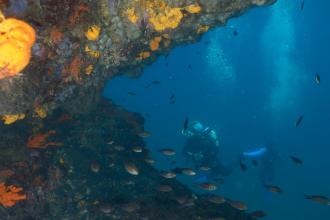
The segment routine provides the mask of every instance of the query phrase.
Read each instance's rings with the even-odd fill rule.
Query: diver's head
[[[201,133],[203,132],[205,128],[204,127],[202,123],[201,125],[201,123],[197,121],[192,121],[194,122],[189,123],[188,128],[186,130],[182,130],[182,134],[186,137],[190,137]]]

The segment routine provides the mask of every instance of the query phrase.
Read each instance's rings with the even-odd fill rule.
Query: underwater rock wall
[[[43,122],[42,126],[36,127],[31,127],[30,134],[21,134],[17,133],[16,137],[8,136],[12,150],[7,153],[7,157],[1,154],[0,169],[0,183],[12,186],[19,187],[20,191],[15,192],[14,196],[0,190],[0,219],[151,219],[176,219],[180,220],[224,218],[230,220],[246,220],[251,219],[245,212],[238,211],[222,201],[217,204],[210,202],[207,196],[196,195],[174,179],[166,179],[152,166],[153,162],[143,140],[140,135],[143,130],[143,118],[135,113],[130,113],[102,99],[89,115],[71,116],[67,113],[62,111],[57,111]],[[23,121],[15,123],[16,129],[22,129],[29,130]],[[0,145],[4,144],[6,140],[0,139]],[[21,148],[27,152],[14,151]],[[15,154],[21,157],[11,158]],[[39,132],[33,135],[33,130]],[[137,148],[141,150],[133,150]]]
[[[6,18],[14,17],[26,22],[33,27],[36,33],[36,41],[32,47],[31,58],[27,67],[12,77],[5,77],[6,64],[0,65],[0,116],[22,114],[29,116],[38,115],[38,111],[42,111],[46,114],[61,106],[65,106],[68,111],[73,113],[86,112],[94,105],[106,80],[120,73],[132,76],[137,76],[141,73],[143,66],[154,61],[158,55],[167,53],[177,45],[196,42],[201,34],[216,26],[225,24],[228,19],[234,16],[238,16],[248,8],[273,3],[275,0],[180,0],[58,0],[20,0],[0,0],[0,8]],[[84,102],[86,107],[77,109],[76,105]]]
[[[247,214],[231,207],[228,203],[214,204],[205,196],[195,195],[183,185],[172,179],[164,179],[152,165],[149,153],[140,134],[144,132],[142,117],[135,113],[130,113],[102,99],[101,92],[106,81],[119,74],[125,74],[137,78],[142,72],[143,66],[152,63],[159,55],[169,53],[172,47],[197,41],[202,34],[215,26],[222,25],[230,18],[239,15],[252,6],[270,4],[272,0],[135,0],[0,0],[0,88],[0,206],[0,219],[210,219],[224,217],[229,220],[250,219]],[[131,147],[138,147],[142,149],[141,153],[134,152]]]

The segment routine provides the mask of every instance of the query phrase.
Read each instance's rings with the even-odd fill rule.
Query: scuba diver
[[[186,119],[184,127],[182,131],[182,135],[186,137],[186,141],[182,150],[183,155],[197,167],[208,166],[211,170],[211,172],[217,175],[221,175],[228,176],[232,171],[234,167],[233,165],[226,166],[221,163],[219,159],[220,142],[217,134],[214,130],[209,127],[205,126],[200,122],[194,121],[190,123]]]
[[[205,126],[200,121],[193,121],[189,123],[187,118],[185,121],[183,130],[181,131],[182,135],[186,137],[186,140],[182,152],[183,156],[190,162],[194,164],[195,168],[206,166],[210,168],[210,172],[207,178],[215,179],[221,176],[229,176],[234,171],[236,167],[240,166],[241,170],[245,171],[246,169],[245,161],[251,160],[255,166],[259,166],[261,181],[265,184],[269,184],[272,179],[274,171],[274,165],[278,155],[270,143],[263,145],[252,151],[240,153],[236,161],[226,165],[222,163],[219,156],[220,150],[220,143],[218,135],[212,128]]]

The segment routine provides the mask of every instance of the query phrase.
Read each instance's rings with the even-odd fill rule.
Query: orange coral
[[[154,0],[150,1],[150,0],[146,2],[146,10],[148,14],[149,18],[149,22],[153,27],[156,31],[160,32],[165,30],[168,29],[173,29],[177,28],[181,21],[183,17],[183,13],[182,13],[180,8],[168,6],[164,1],[160,0]]]
[[[0,80],[4,78],[17,75],[21,71],[27,66],[30,60],[31,54],[31,49],[35,41],[36,36],[35,31],[30,25],[20,20],[12,18],[5,19],[1,15],[0,24]]]
[[[161,43],[162,37],[158,36],[158,37],[153,38],[149,45],[150,49],[153,51],[154,51],[158,50],[159,46],[160,41]]]
[[[11,207],[15,205],[18,201],[24,200],[26,199],[26,195],[24,194],[20,194],[23,190],[22,188],[14,186],[14,185],[7,186],[3,183],[0,183],[0,204],[4,206],[5,207]]]
[[[57,142],[48,142],[47,144],[47,140],[49,136],[56,134],[56,131],[52,130],[44,134],[37,134],[33,136],[30,136],[27,143],[27,147],[30,148],[39,148],[43,149],[48,147],[49,146],[61,146],[64,144]]]
[[[144,51],[140,53],[139,53],[137,57],[137,60],[141,60],[146,59],[149,57],[150,57],[151,53],[148,51]]]

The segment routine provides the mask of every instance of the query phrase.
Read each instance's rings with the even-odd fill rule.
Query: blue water
[[[146,141],[149,148],[154,151],[154,156],[157,160],[156,168],[167,169],[174,167],[170,162],[156,152],[158,148],[167,147],[180,151],[185,141],[180,132],[185,118],[196,119],[216,130],[220,137],[221,157],[224,163],[229,163],[236,159],[239,153],[253,149],[267,142],[275,143],[280,158],[276,164],[272,183],[281,187],[284,192],[281,196],[266,193],[258,176],[258,169],[248,165],[247,173],[236,169],[234,173],[225,179],[225,183],[216,193],[247,203],[250,211],[264,210],[268,215],[265,219],[273,220],[284,219],[330,219],[330,206],[323,206],[303,199],[303,194],[318,194],[330,197],[329,157],[330,153],[329,125],[330,121],[330,70],[329,63],[330,41],[329,14],[330,2],[325,0],[305,1],[304,11],[300,10],[301,0],[279,0],[274,6],[250,10],[241,17],[230,20],[229,25],[238,30],[238,35],[234,36],[231,28],[223,27],[208,32],[198,43],[173,49],[168,57],[161,57],[150,66],[146,66],[142,77],[135,79],[117,77],[109,82],[104,91],[104,95],[130,111],[138,112],[146,117],[145,129],[153,133]],[[303,166],[294,165],[289,158],[291,154],[299,156],[304,162]],[[301,115],[305,116],[300,127],[294,128],[294,122]],[[317,85],[314,80],[314,76],[317,71],[321,77],[321,84]],[[176,166],[185,165],[185,160],[178,155]],[[157,79],[161,84],[145,88],[149,83]],[[178,179],[190,185],[191,179],[180,177]],[[175,93],[175,104],[170,104],[170,97]],[[129,91],[137,93],[137,96],[128,96]]]

